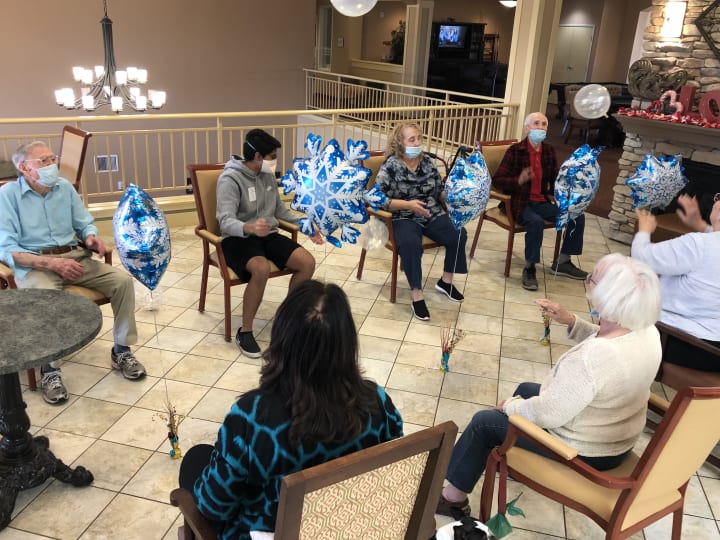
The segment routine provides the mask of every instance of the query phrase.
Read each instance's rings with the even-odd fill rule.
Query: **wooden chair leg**
[[[207,261],[208,260],[204,260],[201,281],[200,295],[198,307],[199,312],[203,314],[205,307],[205,303],[206,299],[208,278],[209,270],[209,265]]]
[[[508,245],[507,250],[505,267],[504,276],[508,277],[509,275],[513,251],[515,232],[509,229],[508,234]]]
[[[556,239],[554,248],[553,263],[558,260],[562,239],[562,231],[557,231],[556,235]]]
[[[480,215],[475,233],[471,247],[470,254],[470,258],[473,258],[475,253],[476,248],[484,219],[484,213]]]
[[[30,391],[36,391],[37,389],[37,384],[35,370],[36,369],[32,368],[27,370],[28,383]]]
[[[391,286],[390,299],[391,303],[395,303],[396,301],[397,288],[398,266],[398,255],[396,251],[393,251],[392,261],[391,276]]]
[[[358,266],[357,277],[358,281],[362,278],[362,274],[367,251],[365,250],[367,249],[362,249],[360,258]]]
[[[224,281],[224,289],[223,293],[224,297],[224,304],[225,326],[225,341],[230,343],[231,339],[231,318],[230,295],[230,287],[227,281]]]

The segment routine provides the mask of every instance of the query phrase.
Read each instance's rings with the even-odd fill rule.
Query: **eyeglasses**
[[[48,165],[57,163],[59,160],[59,156],[55,155],[50,155],[52,156],[47,156],[43,158],[32,158],[24,160],[26,161],[35,161],[39,162],[42,166],[46,166]]]
[[[591,272],[586,276],[585,280],[585,284],[588,285],[592,283],[595,286],[597,286],[597,281],[593,279],[593,273]]]

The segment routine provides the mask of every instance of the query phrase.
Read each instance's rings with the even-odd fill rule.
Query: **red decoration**
[[[719,101],[720,103],[720,90],[715,90],[705,93],[700,100],[698,107],[701,116],[705,119],[716,123],[720,122],[720,115],[716,114],[715,111],[720,110]]]
[[[674,91],[665,92],[659,99],[654,101],[644,110],[636,107],[626,108],[620,108],[618,114],[626,116],[691,125],[707,128],[720,129],[720,114],[716,114],[715,111],[720,111],[720,90],[715,90],[704,94],[699,103],[699,113],[689,111],[697,87],[691,86],[682,86],[680,93],[680,99],[676,100],[677,96]],[[670,97],[670,105],[677,107],[674,114],[662,114],[663,101],[666,97]]]

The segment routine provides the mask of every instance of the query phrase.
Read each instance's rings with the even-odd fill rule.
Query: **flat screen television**
[[[466,40],[468,36],[468,25],[460,25],[442,24],[439,26],[438,37],[438,48],[448,48],[461,49],[466,47]]]

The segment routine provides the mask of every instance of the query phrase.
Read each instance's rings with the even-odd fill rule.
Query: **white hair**
[[[42,146],[43,147],[48,147],[47,143],[40,141],[35,141],[26,143],[19,146],[15,151],[12,156],[12,161],[15,167],[19,170],[19,166],[26,160],[28,155],[31,151],[34,148]]]
[[[542,114],[541,112],[537,111],[531,113],[527,115],[524,121],[523,126],[525,129],[529,128],[531,121],[532,116],[538,114]]]
[[[661,308],[661,297],[659,280],[655,272],[647,264],[618,253],[603,256],[597,263],[593,272],[595,284],[588,294],[588,298],[602,319],[608,320],[630,330],[639,330],[655,324],[659,317]]]

